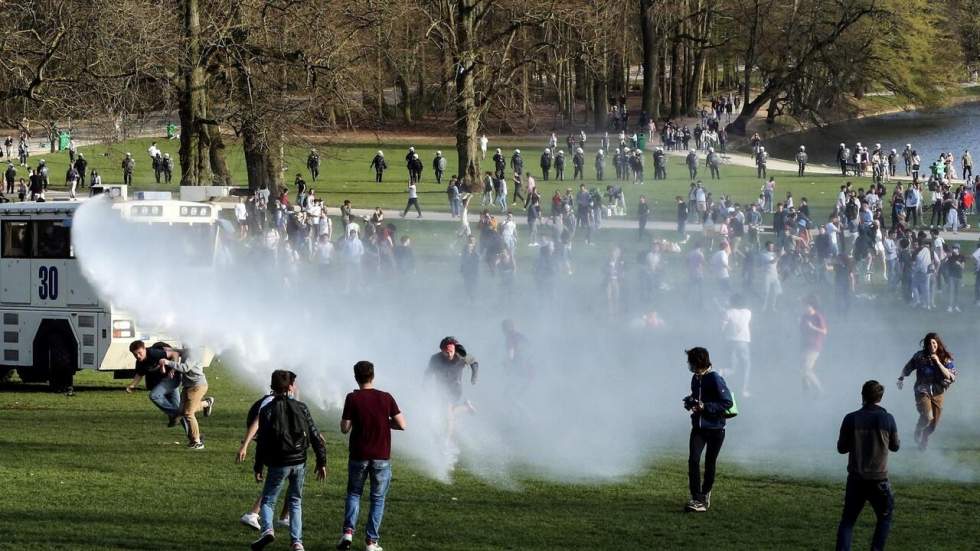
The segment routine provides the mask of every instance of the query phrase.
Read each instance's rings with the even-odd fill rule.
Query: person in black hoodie
[[[726,418],[734,415],[730,411],[734,405],[734,399],[723,377],[711,369],[712,365],[708,351],[702,347],[696,347],[686,351],[689,370],[693,373],[691,384],[691,394],[683,399],[685,409],[691,412],[692,426],[689,444],[689,486],[691,497],[684,510],[691,512],[706,512],[710,506],[711,492],[715,477],[716,462],[725,437]],[[700,458],[705,449],[705,465],[703,482],[700,473]]]
[[[326,451],[324,442],[305,404],[289,396],[295,392],[295,380],[288,371],[277,370],[272,373],[271,382],[274,398],[264,407],[260,409],[257,426],[257,454],[254,471],[255,481],[264,483],[260,513],[261,537],[251,544],[251,550],[256,551],[264,548],[275,540],[273,528],[273,508],[284,483],[288,480],[287,499],[290,511],[290,522],[289,527],[293,550],[302,550],[302,493],[306,470],[307,450],[312,445],[316,456],[316,478],[321,481],[326,477]],[[247,439],[238,456],[239,461],[244,460],[243,450],[247,447]],[[268,474],[263,476],[262,466],[268,467]]]

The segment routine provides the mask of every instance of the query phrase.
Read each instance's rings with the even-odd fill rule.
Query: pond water
[[[959,172],[959,159],[965,149],[969,149],[975,159],[980,152],[980,103],[969,103],[938,110],[903,112],[848,121],[765,140],[764,145],[771,156],[783,159],[793,159],[800,145],[805,145],[811,162],[836,165],[836,152],[840,142],[852,149],[857,141],[872,150],[877,142],[887,151],[894,148],[900,153],[908,143],[918,152],[924,165],[931,163],[942,152],[953,152],[957,160],[956,165]],[[898,169],[901,173],[903,165],[900,160]]]

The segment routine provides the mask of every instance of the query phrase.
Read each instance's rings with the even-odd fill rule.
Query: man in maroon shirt
[[[374,389],[374,365],[368,361],[359,361],[354,366],[354,373],[359,389],[347,394],[340,425],[343,434],[350,434],[347,496],[342,536],[337,546],[340,550],[350,549],[359,512],[360,500],[366,479],[371,476],[370,511],[366,529],[366,551],[381,551],[379,531],[383,516],[385,499],[391,479],[390,453],[391,445],[391,430],[405,430],[405,420],[394,399],[389,393]]]

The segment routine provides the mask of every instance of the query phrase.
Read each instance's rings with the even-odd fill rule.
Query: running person
[[[957,373],[952,357],[937,333],[931,332],[922,339],[922,350],[916,352],[903,368],[897,383],[899,390],[903,387],[904,379],[914,371],[916,375],[914,390],[915,402],[919,416],[914,435],[919,448],[923,450],[927,447],[929,438],[938,425],[942,412],[945,392],[955,380]]]
[[[475,410],[471,402],[463,397],[463,386],[462,379],[465,368],[469,367],[471,371],[470,383],[475,385],[477,381],[479,365],[475,357],[467,354],[465,349],[453,336],[447,336],[439,343],[440,352],[431,355],[425,375],[426,379],[434,376],[441,383],[447,399],[447,439],[450,444],[454,436],[455,426],[455,418],[458,412],[465,411],[474,412]]]

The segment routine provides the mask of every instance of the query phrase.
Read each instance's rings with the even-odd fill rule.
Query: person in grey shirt
[[[181,404],[181,413],[188,428],[188,448],[198,450],[204,448],[199,426],[196,416],[197,412],[203,412],[205,417],[209,417],[212,413],[215,400],[213,396],[207,396],[208,384],[203,365],[187,357],[187,352],[170,349],[166,357],[159,360],[159,365],[182,375],[183,397]]]

